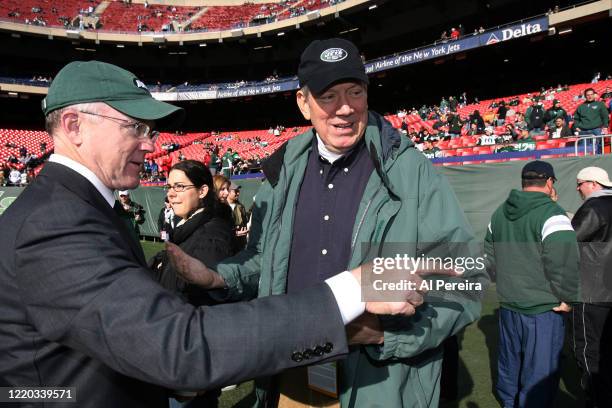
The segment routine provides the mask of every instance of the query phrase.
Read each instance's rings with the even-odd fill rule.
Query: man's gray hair
[[[310,90],[307,85],[304,85],[300,90],[303,94],[307,99],[310,94]]]
[[[98,111],[99,102],[94,102],[92,103],[84,103],[72,105],[55,110],[49,113],[45,118],[45,129],[48,134],[52,136],[55,129],[59,126],[60,120],[62,113],[69,109],[74,109],[78,111],[84,111],[93,113],[97,113]],[[101,118],[92,117],[92,119],[99,119]]]

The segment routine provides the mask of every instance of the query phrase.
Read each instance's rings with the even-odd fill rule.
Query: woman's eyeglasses
[[[162,187],[167,191],[171,189],[175,191],[176,192],[182,192],[190,188],[195,187],[195,185],[188,185],[180,183],[177,183],[173,185],[167,184]]]

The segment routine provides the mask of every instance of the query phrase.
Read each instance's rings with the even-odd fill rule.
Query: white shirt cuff
[[[339,308],[343,322],[346,325],[364,313],[365,309],[365,302],[362,301],[361,296],[361,287],[359,283],[351,273],[347,271],[345,271],[330,278],[325,281],[331,289]]]

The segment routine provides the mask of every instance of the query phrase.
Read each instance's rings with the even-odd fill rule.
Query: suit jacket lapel
[[[51,162],[48,162],[41,172],[40,176],[47,176],[58,182],[88,203],[105,214],[112,222],[123,238],[134,256],[142,266],[147,266],[144,254],[138,241],[133,238],[133,234],[127,229],[127,225],[123,222],[104,198],[91,182],[77,172],[63,165]]]

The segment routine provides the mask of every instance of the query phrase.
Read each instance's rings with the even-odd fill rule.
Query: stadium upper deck
[[[293,0],[271,1],[267,3],[257,3],[245,2],[241,5],[208,5],[208,1],[202,1],[200,6],[190,6],[174,5],[169,2],[163,5],[121,0],[68,0],[64,1],[46,0],[5,0],[0,3],[0,18],[18,23],[36,26],[127,32],[182,32],[227,30],[261,25],[299,16],[344,2],[346,0]]]

